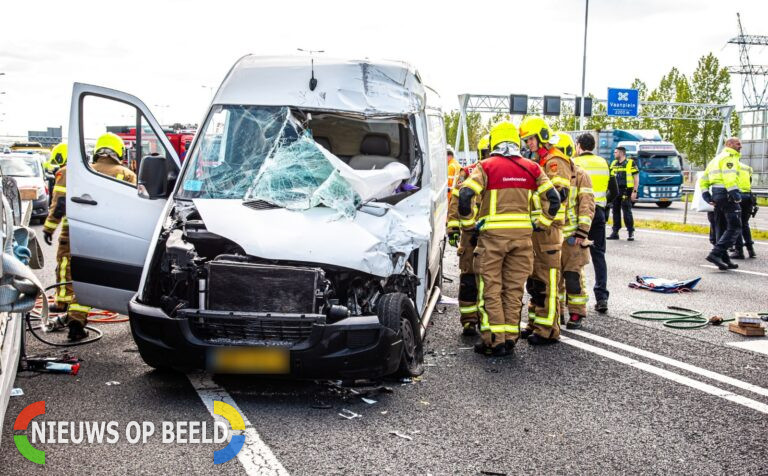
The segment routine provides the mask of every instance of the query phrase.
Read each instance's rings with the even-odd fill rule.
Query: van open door
[[[93,148],[98,137],[107,132],[119,133],[125,129],[136,128],[136,140],[126,144],[121,161],[137,174],[142,157],[153,155],[165,156],[170,177],[176,177],[180,168],[180,161],[158,122],[143,102],[134,96],[116,90],[90,85],[74,83],[69,126],[67,175],[66,212],[70,233],[72,279],[77,303],[123,313],[127,312],[127,303],[138,289],[146,256],[160,215],[167,204],[167,199],[149,199],[138,196],[136,185],[99,173],[92,166]]]

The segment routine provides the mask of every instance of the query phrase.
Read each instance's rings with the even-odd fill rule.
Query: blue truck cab
[[[639,187],[637,197],[637,202],[648,203],[653,203],[662,208],[668,208],[673,201],[680,201],[682,197],[683,174],[682,169],[682,159],[673,143],[664,141],[657,130],[617,130],[598,131],[598,154],[612,162],[614,149],[620,146],[625,147],[627,157],[635,162],[639,172]]]

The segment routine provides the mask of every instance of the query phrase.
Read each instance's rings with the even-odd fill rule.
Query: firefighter
[[[575,172],[570,188],[568,198],[566,222],[563,228],[563,237],[561,257],[562,274],[559,283],[559,296],[561,304],[561,315],[569,317],[565,328],[572,329],[579,329],[587,315],[588,294],[585,283],[584,268],[590,261],[588,238],[595,211],[595,199],[590,176],[586,171],[572,162],[572,166]],[[556,147],[572,161],[575,151],[575,146],[572,137],[564,132],[559,132],[554,135],[557,139]]]
[[[510,354],[520,334],[519,325],[526,279],[533,270],[533,249],[531,237],[534,227],[549,228],[560,207],[560,197],[545,174],[537,164],[521,157],[519,132],[512,122],[505,121],[493,126],[490,135],[490,157],[480,162],[460,188],[458,210],[460,219],[471,219],[474,213],[473,204],[477,196],[480,202],[476,227],[479,232],[478,243],[474,253],[474,269],[477,276],[481,339],[475,346],[475,351],[488,356],[502,356]],[[535,225],[532,220],[530,198],[532,194],[540,197],[544,209]]]
[[[751,231],[749,224],[749,219],[756,214],[756,209],[757,205],[756,198],[752,194],[752,189],[751,185],[753,173],[752,167],[741,162],[738,177],[739,189],[741,197],[741,233],[737,239],[734,252],[730,254],[730,258],[735,259],[745,259],[744,248],[746,246],[749,258],[755,258],[756,254],[754,248]]]
[[[738,175],[740,168],[740,157],[741,143],[738,138],[732,137],[725,142],[725,146],[719,154],[709,162],[700,180],[703,200],[715,206],[716,223],[723,223],[725,228],[717,238],[717,242],[705,260],[715,264],[720,270],[735,269],[739,266],[731,262],[727,250],[735,244],[738,235],[741,231],[741,213],[740,206],[741,198],[739,187]]]
[[[537,161],[551,181],[560,198],[562,205],[556,215],[551,227],[537,231],[533,234],[534,268],[526,287],[531,297],[528,310],[528,325],[522,334],[530,344],[537,345],[554,343],[559,340],[560,328],[559,318],[560,308],[558,301],[558,288],[561,272],[562,227],[565,223],[569,191],[574,174],[571,160],[550,142],[554,138],[551,129],[541,117],[529,116],[524,119],[520,126],[520,136],[525,142],[531,154],[531,159]]]
[[[53,197],[54,207],[50,210],[43,229],[44,240],[48,245],[52,245],[53,235],[60,222],[62,226],[57,252],[56,282],[71,282],[71,263],[68,222],[66,216],[66,165],[56,173],[56,179],[53,191]],[[118,164],[124,150],[122,139],[111,133],[107,133],[97,139],[92,167],[97,172],[135,184],[136,176],[128,169]],[[58,312],[67,312],[68,327],[69,331],[68,338],[73,341],[77,341],[87,337],[88,333],[85,328],[90,307],[78,304],[71,284],[56,288],[55,303],[51,311]],[[66,150],[63,157],[66,164]]]
[[[47,179],[49,190],[53,190],[55,183],[55,175],[58,170],[66,165],[67,149],[67,143],[59,143],[52,149],[50,158],[42,165],[49,176]],[[52,202],[53,193],[49,197],[49,206]]]
[[[448,185],[447,190],[448,196],[448,200],[451,201],[451,191],[454,187],[456,180],[459,176],[461,168],[461,166],[454,156],[454,152],[452,147],[448,145],[447,150],[447,163]]]
[[[473,205],[473,216],[467,219],[460,219],[458,212],[458,199],[460,187],[463,182],[471,173],[477,162],[462,169],[462,173],[459,180],[452,190],[452,199],[449,204],[447,229],[448,241],[451,246],[458,247],[460,277],[458,301],[459,299],[460,320],[464,336],[476,336],[478,319],[477,298],[477,288],[476,277],[473,270],[473,257],[477,239],[477,233],[475,229],[475,221],[477,210],[477,200]],[[489,135],[485,135],[478,144],[478,159],[486,158],[488,154]]]

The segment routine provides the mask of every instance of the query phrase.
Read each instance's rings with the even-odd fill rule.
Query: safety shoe
[[[634,232],[629,232],[628,235],[627,241],[633,241],[635,240],[634,236]]]
[[[476,336],[478,335],[477,328],[477,324],[473,322],[467,322],[463,323],[463,328],[462,335],[465,336]]]
[[[746,245],[746,246],[748,253],[748,257],[751,258],[756,258],[756,253],[755,253],[753,245]]]
[[[63,313],[67,312],[68,307],[68,303],[56,303],[50,306],[49,307],[49,312],[52,313]]]
[[[729,270],[730,269],[737,269],[738,265],[732,262],[729,257],[727,252],[725,252],[721,254],[722,261],[725,263]]]
[[[512,340],[506,340],[505,342],[505,346],[510,354],[513,353],[515,345],[516,345],[516,341]]]
[[[501,357],[509,355],[511,353],[506,344],[500,344],[492,347],[486,344],[481,340],[474,345],[474,351],[479,354],[483,355],[487,357]]]
[[[572,313],[569,320],[566,324],[566,328],[569,329],[581,329],[584,317],[575,313]]]
[[[558,339],[546,338],[542,337],[537,334],[533,334],[527,338],[527,342],[532,345],[546,345],[558,343]]]
[[[609,235],[606,239],[609,240],[618,240],[620,239],[619,235],[617,231],[615,231]]]
[[[606,300],[598,300],[595,306],[595,310],[599,313],[604,314],[608,311],[608,301]]]
[[[528,339],[533,333],[533,330],[529,328],[524,328],[520,333],[520,338],[524,339]]]
[[[735,252],[730,253],[729,258],[734,259],[738,259],[742,260],[746,259],[744,254],[743,249],[740,248],[734,251]]]
[[[705,259],[711,263],[715,264],[720,270],[727,270],[729,269],[728,265],[724,262],[719,254],[712,250]]]
[[[84,325],[79,321],[71,320],[68,325],[68,339],[71,341],[79,341],[88,337],[89,333],[84,327]]]

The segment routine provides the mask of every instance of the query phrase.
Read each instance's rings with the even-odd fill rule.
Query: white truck
[[[128,313],[134,339],[145,362],[155,368],[205,368],[213,372],[271,373],[310,378],[375,378],[391,374],[416,375],[422,371],[424,332],[439,296],[446,215],[446,147],[442,114],[416,70],[405,63],[303,58],[245,56],[234,65],[221,84],[182,165],[153,115],[141,100],[124,92],[83,84],[74,84],[69,131],[67,215],[70,227],[74,289],[80,303]],[[138,187],[95,172],[86,153],[85,138],[96,136],[111,104],[125,106],[136,117],[137,129],[163,145],[163,151],[141,158]]]

